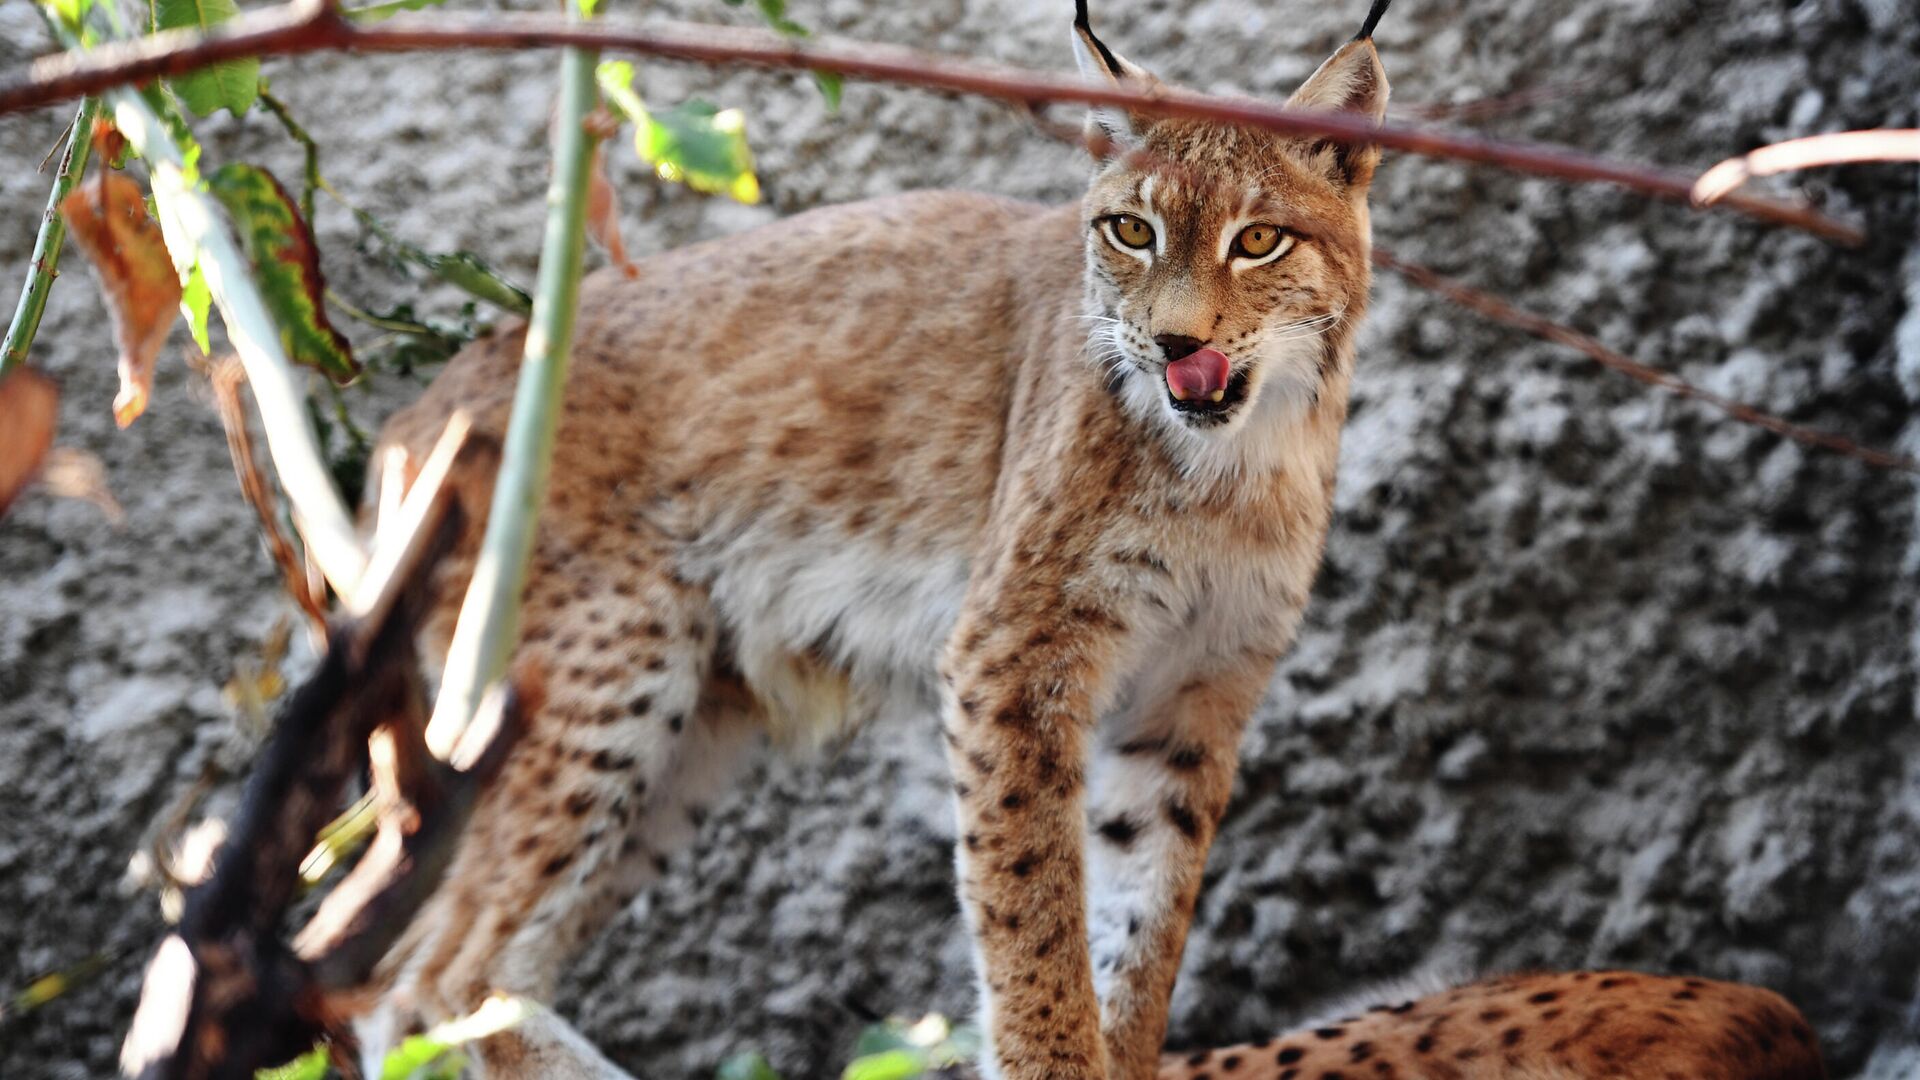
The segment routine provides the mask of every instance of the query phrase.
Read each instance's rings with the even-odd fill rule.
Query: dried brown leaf
[[[605,143],[596,143],[589,174],[586,210],[586,224],[589,235],[626,277],[635,278],[639,269],[628,259],[621,233],[617,194],[607,174],[604,149]]]
[[[0,381],[0,515],[4,513],[15,497],[31,482],[46,456],[54,434],[59,394],[53,379],[22,365]]]
[[[81,184],[61,202],[61,211],[78,246],[87,257],[107,299],[119,350],[120,390],[114,401],[115,420],[123,429],[144,411],[151,391],[155,362],[177,315],[182,288],[158,226],[147,211],[141,187],[122,173],[102,172],[97,183]]]
[[[48,452],[39,477],[39,485],[51,495],[90,502],[102,511],[114,526],[124,524],[125,512],[113,495],[108,482],[106,468],[97,456],[87,451],[72,447],[55,447]]]

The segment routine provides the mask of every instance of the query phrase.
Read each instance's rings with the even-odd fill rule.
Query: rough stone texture
[[[1913,1076],[1920,945],[1920,730],[1915,724],[1914,521],[1911,481],[1796,446],[1629,383],[1385,277],[1367,331],[1328,561],[1307,626],[1251,736],[1177,997],[1176,1043],[1257,1037],[1318,1000],[1382,978],[1435,970],[1615,964],[1760,981],[1807,1009],[1842,1075]],[[78,1077],[108,1072],[158,913],[117,883],[158,811],[206,767],[243,763],[248,736],[217,690],[283,609],[198,380],[169,358],[149,415],[124,434],[111,427],[112,363],[101,310],[78,269],[56,292],[39,356],[64,384],[63,441],[101,454],[130,516],[117,531],[87,505],[32,497],[0,529],[0,986],[100,950],[130,950],[90,987],[0,1030],[0,1075]],[[725,1052],[757,1045],[793,1077],[831,1076],[855,1029],[876,1012],[968,1009],[971,985],[951,891],[942,764],[926,721],[905,718],[818,761],[762,768],[657,893],[640,901],[578,968],[561,1003],[613,1055],[646,1076],[704,1076]],[[1919,442],[1904,420],[1920,393],[1920,195],[1912,166],[1840,169],[1797,185],[1872,231],[1863,251],[1622,194],[1401,157],[1384,167],[1374,203],[1382,244],[1542,310],[1707,386],[1878,445]],[[1903,0],[1402,2],[1379,35],[1400,103],[1456,101],[1550,84],[1565,91],[1487,128],[1694,167],[1780,136],[1920,120],[1920,26]],[[269,66],[280,90],[326,143],[332,181],[413,238],[483,252],[527,279],[537,247],[551,58],[533,55],[303,60]],[[654,250],[832,201],[925,186],[965,186],[1052,200],[1076,195],[1082,167],[1000,107],[851,85],[837,117],[798,78],[653,66],[643,78],[660,101],[694,90],[748,109],[770,201],[748,210],[649,185],[640,166],[623,165],[630,248]],[[1111,0],[1096,15],[1112,44],[1201,88],[1282,94],[1357,23],[1363,3]],[[837,32],[1062,67],[1068,4],[1000,0],[899,4],[795,0],[802,20]],[[64,108],[0,122],[0,266],[23,261],[46,182],[31,171],[67,116]],[[394,282],[355,260],[351,221],[329,206],[320,224],[334,279],[348,295],[382,303]],[[215,158],[251,157],[294,176],[295,153],[266,120],[206,124]],[[24,0],[0,0],[0,64],[18,65],[44,42]],[[743,19],[710,0],[677,0],[677,15]],[[400,384],[355,405],[374,416],[410,392]]]

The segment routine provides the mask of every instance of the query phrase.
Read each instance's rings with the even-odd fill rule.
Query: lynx
[[[548,999],[561,964],[667,863],[752,748],[814,743],[883,716],[935,716],[953,768],[961,901],[976,956],[987,1075],[1015,1080],[1146,1080],[1157,1072],[1169,1001],[1211,840],[1226,805],[1242,732],[1302,619],[1328,528],[1339,440],[1370,281],[1368,192],[1379,150],[1106,109],[1089,120],[1120,152],[1103,161],[1080,204],[1049,208],[975,194],[928,192],[821,210],[644,261],[635,280],[603,272],[587,282],[517,660],[543,673],[546,698],[504,773],[484,798],[442,887],[387,964],[372,1043],[421,1021],[465,1013],[495,990]],[[456,409],[484,436],[504,433],[525,331],[516,327],[468,347],[382,437],[418,460]],[[544,1012],[476,1048],[487,1077],[624,1076],[558,1017]],[[1389,88],[1371,36],[1388,0],[1377,0],[1360,33],[1321,65],[1288,104],[1382,118]],[[1076,56],[1091,79],[1150,90],[1157,80],[1095,37],[1082,0],[1073,26]],[[426,652],[443,655],[482,523],[476,521],[448,561]],[[492,475],[477,467],[457,478],[464,506],[485,507]]]
[[[1794,1007],[1771,991],[1746,985],[1618,971],[1583,971],[1501,977],[1414,998],[1386,995],[1352,1014],[1324,1020],[1279,1038],[1167,1058],[1159,1077],[1163,1080],[1596,1080],[1609,1077],[1642,1080],[1827,1080],[1815,1035]]]

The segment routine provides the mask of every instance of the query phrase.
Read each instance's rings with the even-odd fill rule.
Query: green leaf
[[[518,314],[529,314],[532,309],[532,299],[527,293],[503,277],[475,254],[464,250],[446,254],[420,253],[419,263],[443,280],[481,299]]]
[[[255,1080],[323,1080],[330,1075],[330,1060],[327,1052],[323,1047],[316,1047],[285,1065],[255,1071]]]
[[[842,1073],[842,1080],[912,1080],[922,1075],[926,1066],[923,1054],[911,1049],[896,1049],[861,1057],[850,1063]]]
[[[257,98],[260,64],[257,57],[218,63],[168,80],[168,84],[195,115],[206,116],[223,107],[229,109],[236,117],[244,114]],[[154,30],[189,28],[204,31],[233,19],[239,12],[234,0],[150,0],[151,25]]]
[[[92,0],[52,0],[52,8],[63,24],[69,28],[77,30],[81,28],[92,6]]]
[[[347,339],[331,325],[324,308],[325,285],[311,233],[287,191],[264,168],[240,163],[224,165],[207,178],[208,188],[230,214],[253,268],[255,281],[280,330],[284,347],[294,361],[317,369],[342,386],[360,373]]]
[[[813,71],[811,74],[816,85],[830,110],[838,110],[842,100],[843,79],[841,75],[835,72]]]
[[[387,0],[385,2],[359,7],[346,8],[342,13],[346,17],[361,23],[370,23],[384,20],[401,11],[417,11],[440,6],[447,0]]]
[[[211,304],[210,289],[196,259],[184,284],[180,304],[183,315],[187,320],[192,337],[204,356],[210,355],[209,320]]]
[[[722,1062],[715,1074],[715,1080],[781,1080],[780,1076],[761,1055],[755,1052],[745,1052],[731,1056]]]
[[[406,1039],[383,1059],[380,1080],[435,1080],[442,1077],[457,1078],[463,1063],[451,1044],[437,1040],[426,1035],[415,1035]]]
[[[608,105],[631,122],[642,123],[648,116],[648,111],[633,88],[635,69],[631,62],[622,60],[602,61],[596,68],[596,81]]]
[[[745,137],[744,115],[737,109],[721,110],[709,103],[694,98],[670,110],[648,115],[638,122],[636,149],[662,180],[683,183],[697,191],[727,194],[741,203],[757,203],[761,192],[753,168],[753,158]]]

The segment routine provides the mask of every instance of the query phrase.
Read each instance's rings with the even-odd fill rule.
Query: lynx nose
[[[1173,334],[1159,334],[1153,336],[1153,341],[1162,349],[1165,359],[1170,363],[1180,360],[1198,350],[1204,344],[1200,340],[1188,336]]]

